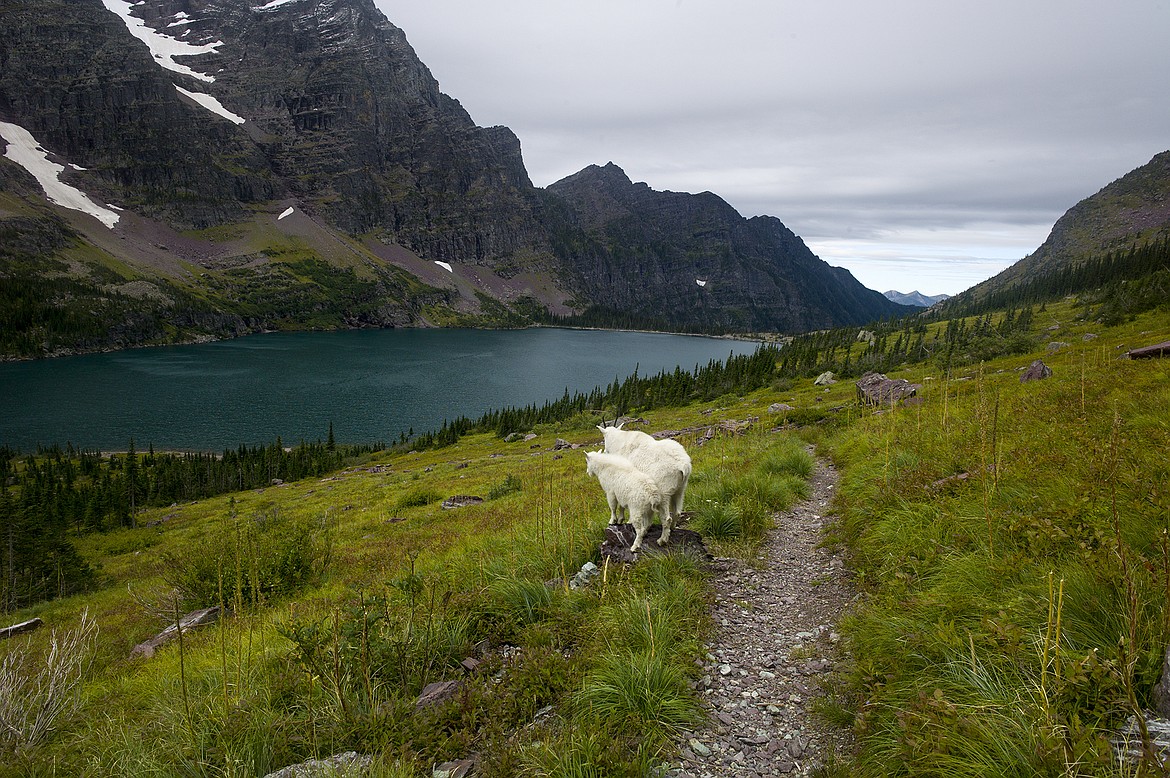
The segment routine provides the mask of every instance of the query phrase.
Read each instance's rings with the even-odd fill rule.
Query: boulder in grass
[[[472,505],[476,505],[484,502],[484,498],[478,496],[468,495],[455,495],[443,501],[441,507],[445,509],[452,509],[464,507]]]
[[[432,778],[469,778],[473,773],[476,763],[474,759],[460,759],[457,760],[445,762],[433,768],[432,773]]]
[[[889,379],[883,374],[876,372],[867,372],[856,383],[858,403],[862,405],[871,405],[881,407],[887,407],[894,404],[903,403],[908,399],[915,396],[921,385],[912,383],[904,379]]]
[[[1164,771],[1170,768],[1170,720],[1159,718],[1143,713],[1141,723],[1136,717],[1131,716],[1116,735],[1110,739],[1117,761],[1132,765],[1147,764],[1151,761],[1155,761],[1162,771],[1153,774],[1166,775]],[[1143,741],[1143,727],[1149,740],[1148,749]],[[1143,774],[1139,771],[1133,774]]]
[[[299,764],[291,765],[267,774],[264,778],[358,778],[368,775],[373,762],[373,757],[368,755],[360,755],[355,752],[350,751],[319,759],[311,759]]]
[[[1031,363],[1027,369],[1021,374],[1020,383],[1025,383],[1049,378],[1053,375],[1052,371],[1042,360],[1038,359]]]
[[[462,683],[457,680],[445,680],[431,683],[424,687],[414,704],[416,710],[430,708],[455,698],[462,687]]]
[[[702,560],[708,560],[712,558],[707,550],[701,536],[697,532],[676,527],[671,530],[669,541],[666,545],[658,545],[662,527],[656,524],[651,526],[645,533],[642,544],[637,552],[632,552],[630,548],[637,533],[631,524],[606,525],[604,540],[600,547],[600,556],[603,560],[608,557],[611,563],[634,563],[640,558],[647,555],[678,554],[692,555]]]

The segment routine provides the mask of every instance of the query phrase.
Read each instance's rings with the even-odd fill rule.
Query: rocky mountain
[[[924,307],[928,308],[938,302],[948,299],[949,295],[943,294],[928,296],[916,290],[909,293],[904,293],[894,290],[888,290],[883,292],[883,296],[892,301],[902,305],[907,305],[917,307]]]
[[[585,242],[564,252],[575,257],[588,299],[649,318],[669,311],[671,320],[684,326],[701,324],[736,331],[771,329],[805,331],[873,320],[895,310],[881,295],[860,285],[846,270],[832,267],[818,258],[775,217],[743,218],[725,201],[710,192],[695,194],[653,190],[646,183],[634,183],[612,162],[603,167],[594,165],[549,186],[548,191],[567,202],[574,223],[583,232]]]
[[[457,101],[445,94],[399,30],[368,0],[18,0],[0,5],[0,185],[0,256],[9,291],[0,295],[7,319],[0,353],[31,355],[238,334],[269,328],[507,324],[590,309],[623,310],[674,328],[799,330],[865,321],[898,310],[843,271],[827,267],[775,218],[743,219],[716,196],[653,192],[620,176],[621,196],[593,167],[544,191],[533,186],[523,164],[519,139],[506,127],[479,128]],[[622,209],[612,221],[590,203],[604,201]]]
[[[1170,150],[1158,154],[1148,163],[1126,174],[1070,208],[1055,224],[1046,240],[1037,250],[994,277],[961,294],[964,299],[980,299],[992,293],[1004,290],[1090,258],[1100,257],[1112,251],[1138,246],[1170,235]]]

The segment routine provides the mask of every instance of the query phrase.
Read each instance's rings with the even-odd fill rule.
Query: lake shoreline
[[[514,331],[533,329],[557,329],[608,332],[621,332],[668,335],[762,343],[785,343],[794,336],[775,333],[736,333],[710,334],[622,328],[609,328],[535,323],[519,327],[443,327],[429,326],[407,327],[374,327],[370,326],[342,327],[326,329],[312,328],[281,330],[260,330],[247,332],[233,337],[219,338],[206,334],[191,339],[162,343],[140,343],[117,348],[105,347],[90,349],[65,349],[39,356],[17,356],[9,354],[0,354],[0,364],[31,362],[97,354],[108,354],[145,349],[226,342],[259,335],[301,333],[347,332],[391,330],[465,330],[489,332]]]
[[[244,446],[321,441],[333,422],[337,441],[383,441],[389,445],[439,427],[448,420],[556,401],[567,392],[584,394],[635,374],[649,376],[752,353],[763,343],[748,339],[631,331],[539,326],[507,329],[432,328],[371,328],[267,333],[269,338],[240,337],[164,348],[139,348],[78,354],[69,360],[47,359],[0,363],[0,383],[14,413],[0,422],[0,444],[24,451],[70,445],[88,451],[118,452],[132,439],[136,448],[211,454]]]

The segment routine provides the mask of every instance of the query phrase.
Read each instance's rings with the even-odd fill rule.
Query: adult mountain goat
[[[633,465],[626,457],[615,454],[587,451],[586,456],[587,474],[597,478],[605,492],[611,513],[610,524],[624,523],[623,513],[627,514],[629,522],[633,525],[636,534],[630,551],[639,550],[646,532],[650,526],[654,514],[658,512],[663,499],[657,486],[651,478]]]
[[[605,452],[624,456],[637,468],[647,475],[655,482],[663,498],[659,510],[662,520],[662,532],[658,544],[668,543],[670,533],[682,510],[686,487],[692,471],[691,459],[681,444],[672,439],[658,440],[643,432],[634,430],[623,430],[620,425],[612,426],[599,425],[598,429],[603,433]]]

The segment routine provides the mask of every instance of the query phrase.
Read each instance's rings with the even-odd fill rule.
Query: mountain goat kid
[[[634,466],[649,476],[656,484],[663,497],[660,509],[662,520],[662,533],[658,542],[661,546],[667,543],[675,522],[682,511],[686,487],[692,471],[691,459],[681,444],[672,439],[658,440],[643,432],[634,430],[623,430],[620,425],[608,426],[597,425],[604,438],[604,450],[608,453],[619,454],[629,459]]]
[[[638,469],[625,457],[619,455],[588,451],[586,455],[587,474],[597,478],[605,492],[611,513],[610,524],[624,523],[623,512],[627,514],[629,522],[633,525],[636,534],[630,551],[637,551],[641,547],[644,535],[650,526],[653,517],[660,509],[662,497],[657,485],[650,477]]]

